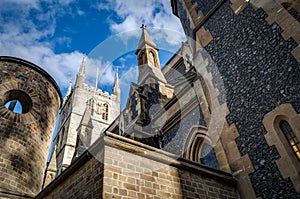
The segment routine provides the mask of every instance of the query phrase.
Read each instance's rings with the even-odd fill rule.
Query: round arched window
[[[22,114],[26,113],[30,111],[32,107],[32,101],[29,95],[23,91],[19,90],[11,90],[5,93],[5,101],[4,106],[11,111],[15,113]]]

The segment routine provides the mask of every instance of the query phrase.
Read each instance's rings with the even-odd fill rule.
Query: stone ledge
[[[169,165],[187,170],[192,170],[198,173],[205,174],[211,177],[228,183],[235,184],[238,182],[233,178],[231,174],[218,170],[208,167],[198,163],[194,162],[188,160],[177,156],[173,154],[144,144],[131,139],[114,134],[107,131],[105,132],[104,141],[105,145],[113,146],[113,147],[122,149],[126,151],[135,153],[141,156],[164,163]]]
[[[35,197],[33,196],[24,194],[15,192],[13,193],[9,190],[8,190],[1,188],[0,189],[0,198],[17,199],[22,199],[31,198],[31,199]]]

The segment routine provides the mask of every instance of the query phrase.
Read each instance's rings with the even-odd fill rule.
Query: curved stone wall
[[[0,196],[4,196],[11,197],[11,195],[20,196],[25,195],[34,196],[41,190],[46,161],[51,141],[51,137],[53,132],[57,114],[61,103],[61,93],[56,83],[44,70],[29,62],[17,58],[1,56],[0,61],[0,152]],[[6,106],[12,101],[18,101],[21,108],[17,111]]]

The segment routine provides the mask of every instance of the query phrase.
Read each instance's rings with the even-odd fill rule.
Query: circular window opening
[[[5,95],[5,107],[11,111],[15,113],[22,114],[26,113],[30,111],[32,107],[32,101],[29,95],[26,93],[22,91],[18,90],[10,90],[12,91],[8,91]]]

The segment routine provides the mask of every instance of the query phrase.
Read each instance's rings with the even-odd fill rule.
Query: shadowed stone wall
[[[181,160],[177,160],[173,155],[135,141],[107,132],[106,135],[101,137],[86,152],[43,190],[36,198],[70,198],[74,199],[78,198],[99,198],[114,199],[136,198],[143,199],[150,198],[154,199],[177,198],[217,198],[232,199],[237,198],[236,189],[236,183],[230,174],[187,161]]]
[[[0,151],[0,197],[17,197],[22,195],[33,196],[41,190],[46,161],[56,118],[61,102],[61,95],[58,87],[54,81],[47,73],[37,66],[21,59],[10,57],[0,57]],[[18,100],[22,107],[22,112],[18,113],[8,109],[3,105],[13,100]]]

